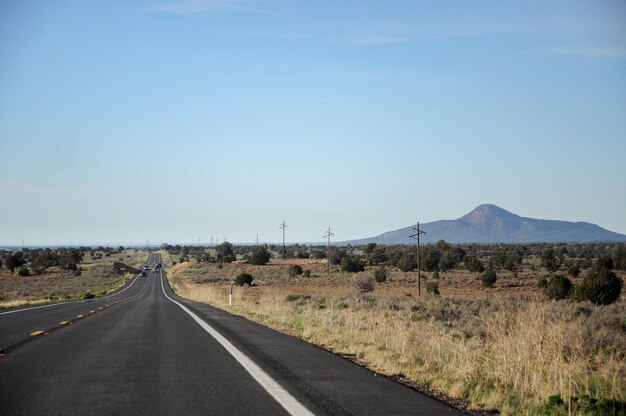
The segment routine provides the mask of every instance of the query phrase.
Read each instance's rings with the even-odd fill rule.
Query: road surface
[[[105,415],[367,415],[459,415],[463,413],[440,402],[325,351],[294,338],[217,309],[176,296],[168,285],[164,270],[155,271],[155,265],[161,261],[159,253],[151,253],[148,260],[151,270],[146,277],[138,276],[118,292],[103,298],[0,312],[0,415],[74,414]]]

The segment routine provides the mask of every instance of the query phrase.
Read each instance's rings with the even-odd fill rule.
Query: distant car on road
[[[145,271],[142,271],[141,274],[142,277],[146,277],[147,275]]]

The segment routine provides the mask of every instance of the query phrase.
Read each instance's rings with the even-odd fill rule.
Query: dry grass
[[[228,279],[239,270],[252,266],[232,265],[221,269],[193,264],[177,266],[168,276],[175,290],[184,297],[214,305],[295,335],[343,354],[349,354],[376,371],[391,375],[401,375],[470,402],[477,408],[496,408],[505,414],[534,414],[550,395],[559,394],[565,398],[585,394],[598,398],[613,397],[622,400],[626,399],[626,302],[600,307],[562,302],[531,301],[503,295],[502,291],[488,291],[492,299],[452,296],[435,297],[426,296],[416,299],[413,282],[395,285],[396,290],[380,290],[380,286],[371,294],[359,294],[341,281],[329,282],[320,277],[310,285],[290,283],[279,268],[266,267],[258,287],[235,288],[235,307],[227,305]],[[278,270],[271,280],[269,274]]]
[[[7,308],[33,304],[39,304],[54,301],[80,299],[87,293],[98,295],[103,295],[112,291],[123,285],[132,275],[121,275],[112,269],[113,261],[119,261],[138,267],[146,261],[148,254],[144,251],[126,250],[124,252],[100,259],[93,259],[87,254],[80,266],[82,270],[81,276],[76,276],[70,271],[61,270],[57,267],[51,267],[42,275],[33,275],[22,277],[15,275],[0,275],[0,308]]]

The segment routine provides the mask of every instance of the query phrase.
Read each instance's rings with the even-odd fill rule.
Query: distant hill
[[[453,243],[520,243],[543,242],[588,242],[601,241],[626,242],[626,235],[609,231],[597,225],[585,222],[573,222],[527,218],[519,216],[492,204],[481,205],[462,217],[455,220],[441,220],[433,222],[420,224],[420,228],[427,233],[420,239],[425,243],[430,243],[442,240]],[[374,237],[343,242],[339,244],[361,245],[369,243],[388,244],[407,244],[413,242],[408,237],[413,234],[412,225],[404,228],[384,233]]]

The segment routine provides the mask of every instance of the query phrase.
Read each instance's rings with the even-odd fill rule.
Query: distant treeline
[[[530,259],[539,259],[539,266],[551,273],[562,271],[576,277],[584,270],[591,268],[600,258],[610,258],[614,269],[626,270],[626,243],[591,243],[569,244],[562,243],[512,244],[450,244],[441,240],[434,244],[427,244],[420,246],[420,269],[429,272],[442,272],[461,267],[473,272],[481,272],[488,269],[520,272],[525,263],[531,268],[538,267]],[[296,244],[285,246],[283,251],[282,245],[262,245],[274,257],[308,259],[324,259],[330,256],[330,263],[339,265],[344,257],[355,258],[369,265],[383,265],[397,268],[403,271],[412,271],[417,269],[416,245],[380,245],[372,243],[361,246],[349,246],[339,247],[311,246]],[[178,256],[180,262],[192,260],[210,262],[227,262],[235,260],[236,254],[245,260],[252,255],[257,246],[236,246],[226,242],[214,247],[215,253],[209,253],[206,246],[176,245],[165,244],[161,247],[174,256]]]

